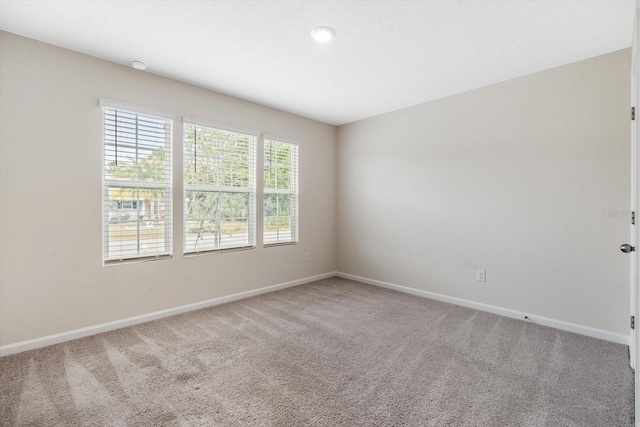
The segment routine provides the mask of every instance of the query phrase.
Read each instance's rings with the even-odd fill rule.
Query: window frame
[[[98,102],[100,108],[101,120],[101,160],[101,181],[102,195],[101,199],[102,219],[102,266],[109,266],[135,262],[150,261],[169,259],[173,257],[173,159],[175,114],[169,112],[102,98]],[[120,111],[141,116],[145,116],[166,121],[169,126],[167,134],[165,153],[169,155],[165,163],[165,176],[168,182],[125,180],[109,180],[106,176],[106,110]],[[116,258],[109,258],[109,225],[113,222],[110,217],[110,211],[106,205],[107,199],[106,194],[112,187],[119,188],[144,189],[163,189],[165,204],[170,209],[169,218],[163,218],[164,226],[164,234],[165,252],[154,255],[141,255]],[[137,206],[135,210],[139,212],[140,203],[137,197],[136,202]],[[141,223],[143,219],[137,218],[134,222]]]
[[[257,245],[257,156],[260,137],[260,133],[251,130],[229,126],[210,121],[184,116],[182,120],[182,157],[183,169],[182,173],[183,183],[182,205],[183,223],[182,237],[184,257],[195,257],[206,255],[255,249]],[[249,178],[248,187],[235,187],[219,185],[197,184],[187,184],[186,179],[187,170],[185,166],[186,162],[185,149],[186,142],[185,132],[187,126],[197,126],[219,131],[239,134],[254,138],[250,148],[248,166]],[[212,248],[192,251],[187,251],[187,239],[188,229],[187,225],[188,215],[187,194],[192,191],[212,193],[234,193],[247,194],[249,199],[248,232],[248,245]]]
[[[262,134],[262,151],[263,155],[262,160],[263,187],[262,198],[263,212],[262,219],[263,231],[262,235],[264,248],[299,244],[299,224],[300,220],[299,203],[299,181],[300,147],[301,145],[299,141],[270,134]],[[266,223],[266,217],[264,211],[264,203],[268,194],[278,194],[289,195],[291,198],[290,213],[291,211],[291,240],[273,242],[265,243]],[[264,185],[265,177],[265,165],[266,161],[264,156],[267,145],[267,141],[270,141],[295,147],[291,161],[292,162],[289,166],[291,175],[290,180],[294,187],[287,189],[268,188]]]

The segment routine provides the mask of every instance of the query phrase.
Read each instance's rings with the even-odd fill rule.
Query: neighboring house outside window
[[[124,200],[122,201],[117,201],[117,208],[120,210],[137,210],[138,201],[134,200]]]

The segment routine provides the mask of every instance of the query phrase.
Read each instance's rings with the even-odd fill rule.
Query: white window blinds
[[[298,145],[265,138],[264,143],[264,245],[269,245],[298,242]]]
[[[104,151],[103,192],[103,230],[104,236],[103,259],[105,263],[132,259],[166,257],[172,255],[172,172],[171,168],[172,120],[147,114],[143,114],[118,108],[112,108],[103,104],[103,147]]]
[[[256,202],[255,181],[257,136],[191,123],[185,118],[184,129],[184,183],[185,205],[184,250],[186,254],[225,249],[255,247]]]

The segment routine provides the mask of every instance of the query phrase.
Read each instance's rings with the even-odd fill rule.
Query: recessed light
[[[147,68],[147,64],[144,61],[136,59],[131,59],[130,62],[132,67],[137,70],[144,70]]]
[[[335,30],[332,28],[324,26],[314,28],[311,32],[311,35],[316,41],[321,42],[326,42],[332,39],[335,35]]]

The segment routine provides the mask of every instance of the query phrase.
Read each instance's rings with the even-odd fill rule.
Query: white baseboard
[[[336,271],[295,280],[248,291],[247,291],[163,310],[87,327],[11,344],[0,346],[0,357],[48,346],[77,339],[142,323],[187,312],[218,305],[266,293],[336,276]]]
[[[363,277],[340,272],[330,272],[318,275],[216,298],[119,320],[11,344],[0,346],[0,357],[44,347],[85,337],[183,313],[226,303],[335,276],[353,280],[410,294],[508,317],[523,320],[525,315],[534,323],[629,346],[629,336],[607,331],[526,313],[426,291]]]
[[[533,323],[583,335],[604,340],[626,345],[629,345],[630,336],[562,321],[504,308],[440,294],[408,287],[382,281],[367,278],[346,273],[338,272],[337,276],[344,278],[398,291],[405,293],[440,301],[508,317],[523,320],[527,316],[529,320]]]

